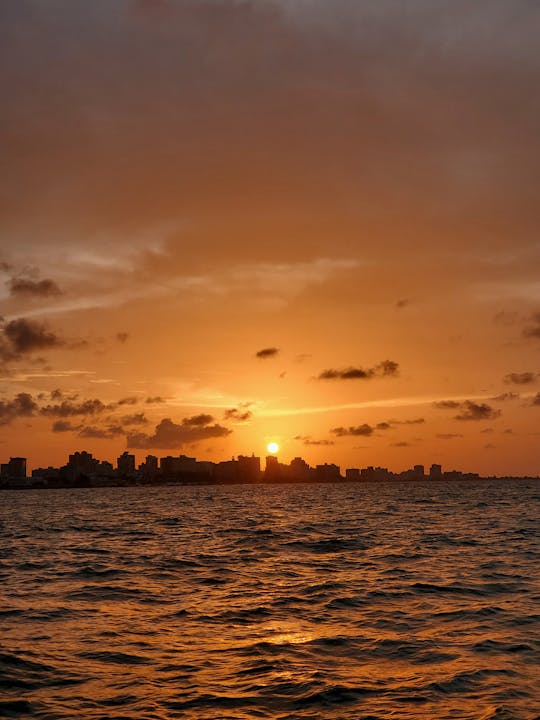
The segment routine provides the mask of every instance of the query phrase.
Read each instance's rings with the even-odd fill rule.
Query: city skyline
[[[0,88],[7,101],[0,119],[4,167],[0,211],[0,453],[42,458],[44,464],[58,464],[69,448],[81,442],[99,457],[114,458],[120,449],[196,453],[214,460],[277,441],[285,458],[304,454],[312,465],[326,458],[341,465],[411,466],[418,457],[475,469],[482,474],[535,475],[540,471],[538,421],[540,414],[540,314],[537,182],[540,172],[537,22],[540,10],[524,0],[508,3],[482,1],[466,10],[451,3],[415,0],[404,8],[390,2],[363,3],[286,0],[235,2],[120,0],[116,3],[60,2],[50,5],[30,0],[2,5],[0,37],[5,58]]]
[[[76,487],[88,485],[94,486],[125,486],[145,484],[233,484],[296,482],[371,482],[425,480],[438,481],[500,479],[540,479],[540,476],[483,476],[471,469],[444,469],[440,463],[433,462],[429,467],[417,462],[411,467],[398,469],[371,465],[341,468],[338,464],[326,461],[312,466],[302,456],[296,456],[288,462],[282,462],[276,451],[266,455],[263,467],[260,456],[239,454],[230,458],[211,461],[183,454],[158,456],[149,453],[138,464],[136,454],[123,451],[114,462],[97,458],[86,450],[78,450],[69,454],[67,462],[58,467],[37,465],[31,468],[26,457],[11,456],[8,461],[0,464],[0,488],[8,489],[13,488]]]

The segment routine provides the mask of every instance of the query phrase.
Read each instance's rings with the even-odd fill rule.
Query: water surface
[[[248,718],[355,720],[425,719],[528,720],[539,717],[540,615],[538,520],[540,486],[537,482],[430,483],[196,487],[122,488],[6,492],[0,493],[0,716],[52,719],[129,719],[244,720]]]

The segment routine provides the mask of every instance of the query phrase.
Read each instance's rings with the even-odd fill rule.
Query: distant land
[[[87,451],[79,451],[70,455],[66,464],[59,468],[51,467],[34,469],[29,477],[26,468],[27,460],[23,457],[13,457],[6,463],[0,465],[0,489],[34,489],[86,487],[112,487],[170,485],[216,485],[270,483],[369,482],[437,481],[472,481],[493,479],[493,476],[483,477],[476,473],[453,470],[444,472],[440,464],[432,464],[427,473],[423,465],[419,464],[397,474],[383,467],[348,468],[343,475],[338,465],[326,463],[311,467],[301,457],[296,457],[288,464],[281,463],[275,455],[267,456],[263,471],[260,457],[239,455],[231,460],[219,462],[200,461],[186,455],[159,457],[150,454],[137,467],[135,456],[125,451],[117,459],[116,468],[111,462],[99,460]],[[540,479],[536,477],[506,476],[499,479]]]

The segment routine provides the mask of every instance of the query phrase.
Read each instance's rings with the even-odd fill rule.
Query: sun
[[[277,442],[269,442],[267,445],[267,449],[269,453],[274,454],[276,454],[279,450],[279,446]]]

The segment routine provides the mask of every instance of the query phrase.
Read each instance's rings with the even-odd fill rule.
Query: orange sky
[[[110,460],[130,446],[138,457],[183,453],[214,461],[242,453],[264,454],[267,441],[278,440],[284,461],[301,454],[311,465],[326,460],[348,468],[382,464],[398,471],[417,462],[493,474],[538,474],[540,398],[540,246],[538,238],[540,7],[525,0],[366,2],[302,0],[194,0],[96,3],[79,0],[4,2],[0,10],[2,183],[0,193],[0,459],[23,454],[32,466],[63,463],[68,452],[83,448]]]

